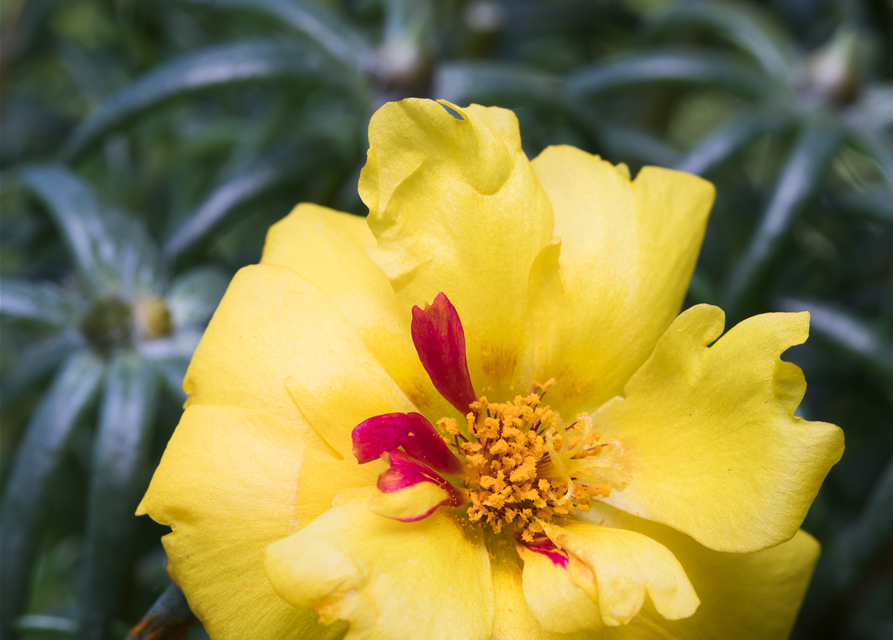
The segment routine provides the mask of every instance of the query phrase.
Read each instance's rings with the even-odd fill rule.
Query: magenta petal
[[[463,415],[468,413],[470,404],[475,402],[477,398],[471,382],[467,364],[464,330],[457,312],[445,294],[441,292],[435,298],[432,304],[422,309],[417,306],[413,307],[411,330],[413,341],[422,364],[438,392]]]
[[[518,543],[531,550],[546,556],[556,565],[566,569],[569,560],[567,554],[556,546],[548,537],[542,536],[537,536],[533,542],[524,542],[520,541]]]
[[[425,417],[417,413],[395,413],[375,416],[366,420],[355,427],[352,433],[353,453],[359,463],[364,464],[376,459],[383,453],[402,447],[407,453],[437,471],[452,475],[459,475],[462,471],[462,463],[451,451],[431,424]]]
[[[393,493],[422,482],[431,482],[441,487],[450,495],[450,499],[444,503],[453,506],[458,506],[464,502],[461,492],[429,467],[413,457],[399,450],[394,450],[383,454],[383,458],[389,465],[389,469],[380,474],[377,483],[377,488],[384,493]]]

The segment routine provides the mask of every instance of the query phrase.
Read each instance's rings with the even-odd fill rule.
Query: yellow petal
[[[470,376],[478,393],[505,398],[528,389],[533,378],[530,321],[527,296],[530,267],[541,247],[549,241],[552,231],[551,207],[521,147],[517,119],[511,111],[474,105],[463,109],[451,105],[464,119],[456,119],[440,104],[427,100],[412,99],[384,105],[372,118],[369,131],[370,149],[360,180],[360,195],[371,211],[367,221],[379,244],[369,252],[407,308],[432,302],[437,293],[444,292],[456,308],[464,326]]]
[[[261,263],[289,267],[320,290],[356,329],[366,346],[382,366],[424,415],[433,421],[451,413],[450,405],[437,393],[421,365],[411,339],[410,328],[411,315],[395,294],[387,278],[368,256],[367,248],[375,245],[375,240],[364,219],[313,204],[300,204],[285,218],[271,227],[268,233]]]
[[[681,563],[703,603],[691,617],[676,621],[664,620],[648,606],[628,626],[604,631],[605,640],[642,638],[659,629],[661,638],[685,640],[754,640],[784,640],[789,636],[807,588],[819,551],[819,545],[811,536],[801,530],[789,541],[763,551],[742,554],[716,552],[702,546],[688,536],[666,526],[638,518],[597,502],[585,517],[589,521],[636,531],[665,545]]]
[[[194,404],[220,404],[262,409],[286,419],[298,419],[302,415],[332,449],[343,457],[349,455],[352,447],[350,432],[360,422],[371,416],[392,412],[409,412],[417,410],[366,347],[356,330],[321,292],[290,269],[272,265],[258,265],[244,268],[237,273],[204,335],[189,367],[184,385]]]
[[[572,520],[562,526],[544,523],[545,532],[557,546],[569,552],[571,558],[568,567],[572,581],[590,596],[592,601],[597,603],[604,623],[610,626],[625,625],[637,615],[644,604],[646,592],[659,614],[666,619],[674,620],[692,616],[700,602],[680,563],[666,547],[648,537],[633,531],[608,528]]]
[[[590,410],[620,392],[625,382],[648,357],[654,345],[678,313],[696,261],[714,194],[714,186],[696,176],[648,166],[632,182],[626,165],[615,166],[573,147],[549,147],[531,163],[551,202],[554,215],[554,236],[560,239],[560,257],[556,248],[550,249],[551,255],[541,257],[531,279],[531,302],[537,313],[537,379],[544,381],[554,376],[558,382],[549,403],[564,411]]]
[[[490,544],[492,579],[495,602],[495,612],[492,636],[491,640],[592,640],[591,631],[583,631],[571,634],[558,633],[544,629],[537,619],[525,598],[523,587],[522,562],[512,545],[495,543]]]
[[[478,535],[463,527],[453,516],[440,511],[420,522],[402,523],[373,514],[367,507],[370,492],[364,491],[339,503],[299,532],[269,546],[265,558],[266,573],[276,592],[286,601],[298,608],[316,608],[323,623],[348,620],[351,627],[345,640],[364,639],[416,640],[490,639],[493,615],[493,596],[487,552]]]
[[[291,608],[274,593],[262,571],[265,546],[292,533],[330,507],[332,499],[342,488],[373,483],[382,465],[358,465],[336,459],[307,443],[313,430],[296,420],[282,420],[273,413],[232,407],[199,405],[188,408],[170,441],[139,510],[173,529],[163,540],[173,574],[186,595],[191,607],[215,639],[277,640],[287,637],[330,638],[336,630],[318,625],[314,614]]]
[[[517,549],[524,563],[522,577],[524,597],[534,616],[544,629],[560,633],[569,633],[577,631],[603,628],[602,618],[598,606],[571,578],[568,568],[557,565],[545,555],[520,546]]]
[[[623,491],[615,491],[605,501],[630,513],[674,527],[718,551],[748,552],[766,548],[788,540],[796,533],[825,476],[843,453],[843,433],[836,425],[808,421],[792,416],[806,389],[801,369],[780,359],[780,354],[792,345],[803,343],[808,335],[808,314],[766,314],[747,319],[721,337],[725,318],[721,309],[701,304],[681,314],[655,348],[654,353],[626,385],[623,396],[610,400],[593,417],[593,422],[604,434],[621,441],[629,484]]]
[[[385,517],[406,522],[422,518],[435,508],[449,500],[450,496],[443,488],[431,482],[420,482],[388,494],[377,490],[369,502],[369,508],[373,513]]]

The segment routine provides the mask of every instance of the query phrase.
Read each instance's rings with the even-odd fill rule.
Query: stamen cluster
[[[542,532],[541,522],[569,515],[572,509],[588,511],[591,498],[608,496],[612,489],[622,489],[626,482],[620,475],[618,461],[623,449],[616,441],[601,443],[602,435],[594,429],[589,414],[580,413],[572,424],[564,426],[561,417],[547,405],[543,406],[542,398],[556,382],[551,380],[526,396],[516,396],[513,402],[491,404],[485,396],[470,405],[471,411],[466,417],[468,430],[463,434],[455,419],[445,418],[437,422],[444,437],[465,459],[468,470],[466,488],[471,504],[467,511],[470,522],[480,522],[499,534],[506,525],[514,527],[516,535],[526,542],[532,542],[536,534]]]

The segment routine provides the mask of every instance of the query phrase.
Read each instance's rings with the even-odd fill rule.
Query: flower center
[[[499,534],[505,526],[514,527],[516,536],[525,542],[532,543],[536,535],[543,531],[542,523],[570,515],[571,510],[588,511],[590,500],[596,496],[607,497],[613,489],[620,490],[627,484],[620,471],[621,446],[617,441],[601,442],[603,436],[594,428],[588,413],[580,413],[572,423],[566,426],[559,414],[543,403],[543,397],[555,384],[554,378],[525,397],[518,395],[512,402],[492,403],[483,396],[469,406],[473,410],[467,414],[467,435],[461,431],[455,418],[443,418],[436,424],[448,443],[465,459],[468,470],[464,483],[470,502],[467,512],[471,522],[479,522]]]

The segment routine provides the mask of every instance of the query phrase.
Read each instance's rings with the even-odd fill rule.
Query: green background
[[[785,356],[803,367],[810,387],[798,414],[838,424],[846,431],[847,453],[829,475],[804,525],[825,549],[794,633],[795,638],[893,638],[893,83],[893,5],[887,0],[772,0],[753,2],[351,0],[322,2],[290,0],[4,0],[0,7],[0,473],[3,485],[0,548],[0,635],[24,639],[123,637],[168,586],[158,524],[130,517],[178,419],[184,397],[179,385],[194,346],[234,271],[258,260],[267,228],[302,200],[365,215],[356,191],[370,114],[385,101],[416,95],[514,108],[530,158],[550,144],[571,144],[633,168],[653,163],[701,174],[718,185],[717,200],[685,306],[704,301],[724,307],[731,323],[763,311],[811,310],[811,339]]]

